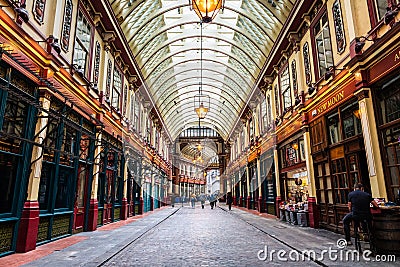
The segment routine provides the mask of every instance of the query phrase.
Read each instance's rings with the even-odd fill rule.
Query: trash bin
[[[297,221],[297,211],[290,211],[290,220],[292,225],[296,225],[298,224]]]
[[[308,215],[306,211],[298,211],[297,214],[297,219],[298,225],[302,227],[306,227],[308,226],[307,215]]]

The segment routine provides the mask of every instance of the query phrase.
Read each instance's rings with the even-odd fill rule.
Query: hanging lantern
[[[210,98],[208,95],[198,94],[200,95],[196,95],[194,99],[194,109],[199,119],[204,119],[206,116],[209,110],[210,106]]]
[[[211,22],[216,16],[218,14],[219,10],[224,8],[224,4],[225,0],[189,0],[190,6],[190,8],[194,10],[203,23],[207,23]]]

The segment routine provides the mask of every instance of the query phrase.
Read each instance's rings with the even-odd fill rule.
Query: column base
[[[265,212],[265,208],[262,197],[258,197],[257,204],[258,202],[258,212],[261,213]]]
[[[24,206],[18,230],[18,237],[17,241],[16,252],[22,253],[30,251],[36,249],[36,243],[38,231],[39,223],[39,205],[38,201],[25,201]]]
[[[246,199],[246,207],[247,209],[251,209],[250,202],[251,204],[251,198],[249,195]]]
[[[318,208],[315,197],[308,197],[308,201],[309,221],[309,226],[312,228],[319,228],[319,213]]]
[[[277,196],[275,200],[276,200],[275,203],[275,210],[277,218],[280,218],[280,215],[279,208],[281,200],[281,196]]]
[[[153,211],[154,209],[154,198],[152,197],[150,197],[150,211]]]
[[[127,200],[128,199],[124,198],[122,200],[121,212],[120,217],[121,220],[126,220],[128,216],[128,205]]]
[[[139,202],[138,213],[139,215],[143,214],[144,206],[144,201],[142,197],[141,196]]]
[[[90,201],[89,210],[88,223],[88,227],[87,231],[95,231],[97,228],[98,221],[97,223],[98,217],[98,204],[97,199],[91,199]]]

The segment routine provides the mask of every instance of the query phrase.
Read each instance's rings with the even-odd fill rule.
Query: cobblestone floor
[[[332,260],[326,252],[325,257],[320,257],[323,250],[334,249],[338,251],[332,255],[340,258],[340,252],[336,245],[337,240],[344,237],[328,231],[304,228],[283,223],[271,218],[266,218],[235,208],[231,211],[227,211],[224,204],[215,209],[211,210],[209,206],[202,210],[199,205],[194,209],[187,206],[171,208],[167,207],[118,228],[101,228],[97,231],[80,233],[72,237],[81,237],[81,241],[73,244],[66,248],[55,251],[48,255],[29,263],[23,266],[272,266],[383,266],[400,266],[400,259],[393,263],[383,262],[377,263],[371,256],[371,262],[360,261]],[[305,249],[316,251],[314,261],[294,261],[298,254]],[[265,260],[259,260],[267,255],[263,252],[267,249],[270,254],[274,249],[273,260],[269,257]],[[288,261],[278,260],[278,250],[284,251],[286,255],[280,255]],[[343,252],[351,251],[355,246],[343,250]]]

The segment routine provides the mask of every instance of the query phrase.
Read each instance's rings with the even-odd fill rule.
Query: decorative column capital
[[[358,101],[360,101],[366,98],[367,98],[371,97],[369,95],[370,90],[366,88],[362,88],[362,89],[355,92],[354,94],[358,99]]]

